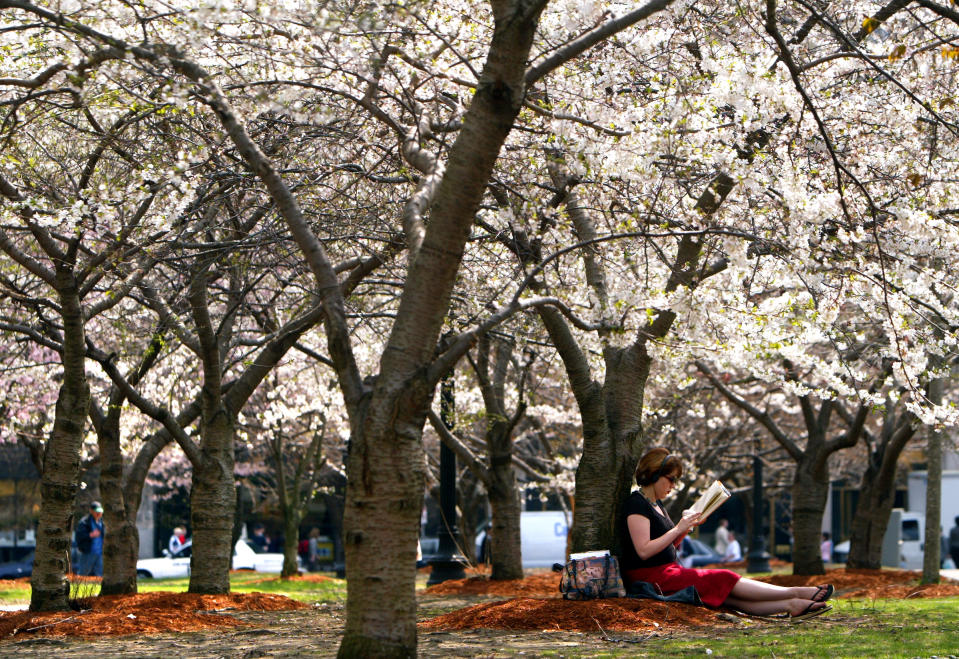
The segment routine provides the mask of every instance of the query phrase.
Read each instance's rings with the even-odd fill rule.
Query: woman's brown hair
[[[641,486],[653,484],[663,476],[671,476],[680,477],[684,471],[684,465],[682,460],[679,456],[670,454],[669,449],[658,447],[650,450],[641,458],[635,471],[635,478],[637,485]]]

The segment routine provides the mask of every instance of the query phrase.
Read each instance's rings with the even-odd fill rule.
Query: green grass
[[[237,593],[262,592],[279,594],[302,601],[311,602],[346,602],[346,581],[341,579],[331,579],[327,581],[282,581],[278,576],[258,573],[235,573],[230,575],[231,591]],[[138,591],[142,593],[162,591],[175,592],[186,592],[189,585],[189,578],[178,579],[141,579],[138,583]],[[30,583],[25,581],[13,587],[0,590],[0,604],[9,605],[20,605],[30,603]],[[93,592],[84,594],[96,595],[99,590],[96,586]]]
[[[959,598],[938,599],[882,600],[833,600],[834,611],[820,618],[815,618],[802,623],[762,624],[736,630],[710,633],[709,637],[688,635],[674,639],[650,639],[639,645],[619,645],[607,655],[591,655],[612,657],[643,656],[669,657],[674,656],[707,655],[710,649],[712,657],[826,657],[830,658],[863,657],[875,658],[948,656],[959,654]]]

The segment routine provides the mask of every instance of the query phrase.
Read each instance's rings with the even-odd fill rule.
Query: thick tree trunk
[[[236,491],[234,480],[233,440],[234,436],[233,417],[221,406],[213,407],[204,405],[201,449],[204,459],[200,465],[194,465],[191,498],[191,521],[193,536],[189,592],[211,594],[226,593],[230,592],[229,574],[231,566],[233,548],[231,542],[236,500]]]
[[[641,449],[642,429],[640,419],[646,380],[649,374],[650,359],[635,345],[625,349],[608,347],[604,351],[606,366],[606,380],[602,390],[603,416],[582,414],[584,438],[583,452],[576,474],[576,501],[570,551],[575,552],[608,549],[617,555],[626,539],[620,535],[622,507],[634,483],[634,473]],[[600,396],[599,389],[594,389],[594,396]]]
[[[420,381],[412,386],[395,385],[389,393],[379,388],[380,400],[391,401],[372,408],[360,434],[352,437],[349,457],[344,525],[347,583],[347,630],[339,650],[340,657],[412,657],[416,655],[415,611],[417,606],[414,589],[417,539],[426,477],[421,435],[430,399],[424,383]]]
[[[882,543],[888,524],[894,500],[895,487],[894,478],[880,478],[880,472],[871,464],[863,476],[863,481],[859,489],[860,495],[851,529],[850,546],[847,567],[855,569],[881,569]]]
[[[793,575],[817,575],[825,573],[820,549],[824,509],[828,498],[829,484],[828,468],[816,468],[817,460],[807,455],[797,464],[792,490],[794,546],[793,555]]]
[[[490,459],[488,496],[491,509],[492,525],[490,536],[491,579],[498,580],[519,579],[523,577],[520,521],[521,509],[514,469],[512,465],[512,438],[505,422],[497,420],[489,420],[490,427],[486,434]]]
[[[901,454],[906,444],[914,434],[914,418],[912,414],[897,415],[890,401],[890,410],[884,420],[881,441],[869,455],[869,462],[860,487],[860,495],[853,523],[847,567],[862,569],[879,569],[881,565],[882,544],[894,501],[896,468]]]
[[[135,519],[139,501],[133,503],[134,513],[132,519],[128,514],[129,505],[125,502],[123,483],[123,460],[119,440],[119,415],[110,410],[98,432],[98,442],[100,453],[100,476],[99,485],[104,511],[103,577],[100,595],[137,593],[136,566],[139,550],[139,535]]]
[[[70,557],[72,515],[78,487],[80,452],[89,404],[89,388],[85,371],[85,345],[83,319],[76,287],[68,273],[60,270],[57,274],[59,298],[63,323],[63,383],[60,388],[55,413],[54,425],[45,450],[41,480],[41,505],[37,528],[36,550],[31,581],[31,598],[30,609],[34,611],[63,610],[68,608],[69,584],[66,578]]]

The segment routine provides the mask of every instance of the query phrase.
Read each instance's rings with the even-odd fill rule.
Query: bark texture
[[[526,407],[522,400],[522,383],[519,404],[513,414],[507,414],[505,391],[505,386],[513,345],[503,341],[496,341],[495,354],[491,372],[490,365],[491,340],[484,337],[480,342],[476,369],[486,409],[486,439],[489,458],[488,479],[487,487],[492,519],[490,538],[491,579],[498,580],[519,579],[523,578],[520,519],[522,509],[513,462],[513,432]]]
[[[867,432],[868,462],[859,490],[859,498],[851,529],[850,548],[847,567],[855,569],[881,569],[882,543],[888,524],[894,501],[896,470],[899,458],[906,444],[915,434],[915,418],[911,413],[897,414],[896,406],[890,401],[886,401],[889,411],[885,416],[879,441],[873,442]]]
[[[77,286],[67,264],[61,264],[56,274],[56,285],[63,324],[63,383],[60,388],[56,406],[54,424],[44,454],[41,482],[41,505],[37,528],[36,552],[31,579],[31,596],[30,609],[36,611],[64,610],[68,608],[69,585],[66,576],[69,567],[71,539],[71,522],[78,486],[81,447],[89,403],[89,388],[85,371],[85,343],[84,324]]]
[[[191,520],[193,543],[189,589],[191,593],[213,594],[230,592],[229,572],[231,567],[233,548],[231,543],[236,499],[234,480],[234,415],[229,413],[214,393],[205,391],[201,424],[201,445],[202,461],[194,466],[191,494]]]
[[[930,427],[926,450],[927,468],[927,480],[923,566],[921,584],[937,584],[940,580],[940,535],[942,490],[943,434],[940,430]],[[941,405],[945,381],[941,378],[936,378],[929,383],[929,398],[931,403]]]

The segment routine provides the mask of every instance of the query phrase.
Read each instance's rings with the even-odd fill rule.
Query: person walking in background
[[[250,536],[249,543],[255,552],[260,553],[264,553],[267,551],[269,544],[269,539],[265,532],[265,526],[261,523],[256,523],[253,527],[252,535]]]
[[[833,547],[830,534],[829,532],[822,532],[821,551],[821,557],[824,563],[832,562],[832,553]]]
[[[714,547],[717,553],[724,557],[729,543],[728,519],[720,519],[718,528],[715,533],[715,545]]]
[[[93,501],[90,505],[90,512],[81,519],[76,528],[76,540],[79,557],[77,573],[82,576],[102,576],[103,566],[102,562],[103,538],[105,530],[102,518],[103,508],[99,501]]]
[[[320,531],[318,527],[312,527],[308,536],[308,544],[307,567],[308,571],[314,571],[318,570],[319,558],[319,545]]]
[[[177,554],[182,548],[186,540],[186,529],[180,525],[174,528],[168,543],[168,549],[171,555]]]
[[[956,568],[959,568],[959,515],[954,519],[955,525],[950,531],[949,536],[949,552],[954,564]]]

